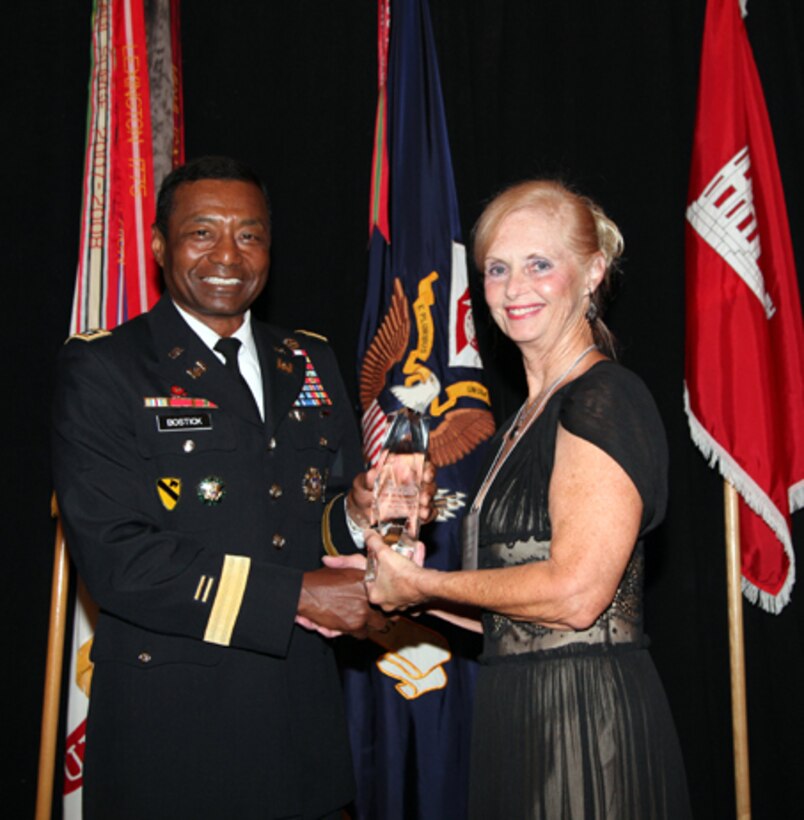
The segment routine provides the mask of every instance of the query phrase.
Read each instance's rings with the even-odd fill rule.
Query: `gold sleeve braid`
[[[252,559],[247,557],[226,554],[217,593],[213,604],[204,637],[205,641],[225,646],[230,645],[231,638],[244,597]]]
[[[333,556],[341,555],[339,551],[333,542],[330,521],[330,517],[333,506],[338,500],[343,498],[344,494],[340,493],[331,499],[327,504],[324,510],[321,527],[322,529],[322,540],[324,548],[327,554]]]

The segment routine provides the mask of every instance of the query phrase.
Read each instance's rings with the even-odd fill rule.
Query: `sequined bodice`
[[[638,644],[642,643],[642,585],[644,561],[641,542],[633,552],[611,604],[588,629],[575,631],[552,629],[536,623],[517,621],[496,613],[485,613],[483,617],[484,633],[484,657],[489,658],[547,651],[573,646],[593,645]],[[488,568],[520,565],[532,561],[546,560],[549,556],[550,541],[524,540],[490,545],[484,552],[483,566]]]

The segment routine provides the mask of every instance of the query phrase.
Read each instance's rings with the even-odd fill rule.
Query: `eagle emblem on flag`
[[[443,419],[431,429],[429,451],[431,460],[436,468],[454,464],[493,434],[495,427],[492,412],[482,408],[452,408],[462,394],[488,402],[487,392],[480,384],[464,381],[450,386],[447,401],[441,402],[442,385],[439,379],[415,353],[423,348],[420,343],[407,357],[403,371],[408,375],[404,383],[391,386],[390,391],[402,405],[421,413],[428,413],[434,420],[443,415]],[[386,379],[391,369],[402,361],[411,346],[411,307],[399,278],[395,278],[389,306],[366,352],[360,372],[359,393],[363,414],[364,440],[367,444],[367,457],[374,464],[387,424],[387,417],[377,400],[386,387]],[[420,295],[414,310],[420,324],[427,325],[428,347],[432,348],[433,341],[428,312],[422,309],[432,291],[426,278],[420,285]]]

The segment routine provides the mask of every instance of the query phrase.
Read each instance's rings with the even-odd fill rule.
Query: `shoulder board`
[[[101,328],[97,328],[95,329],[89,329],[72,335],[67,339],[65,343],[75,340],[80,340],[86,342],[91,342],[104,337],[112,335],[112,331]]]
[[[329,343],[328,337],[308,330],[302,329],[296,329],[294,332],[303,334],[310,337],[314,338],[326,343]]]

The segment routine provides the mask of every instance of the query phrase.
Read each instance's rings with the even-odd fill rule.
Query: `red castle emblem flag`
[[[804,340],[798,288],[787,217],[768,114],[738,0],[710,0],[707,7],[687,219],[687,315],[685,403],[694,442],[740,494],[741,559],[744,595],[767,611],[778,612],[788,602],[795,577],[790,516],[804,504]]]

